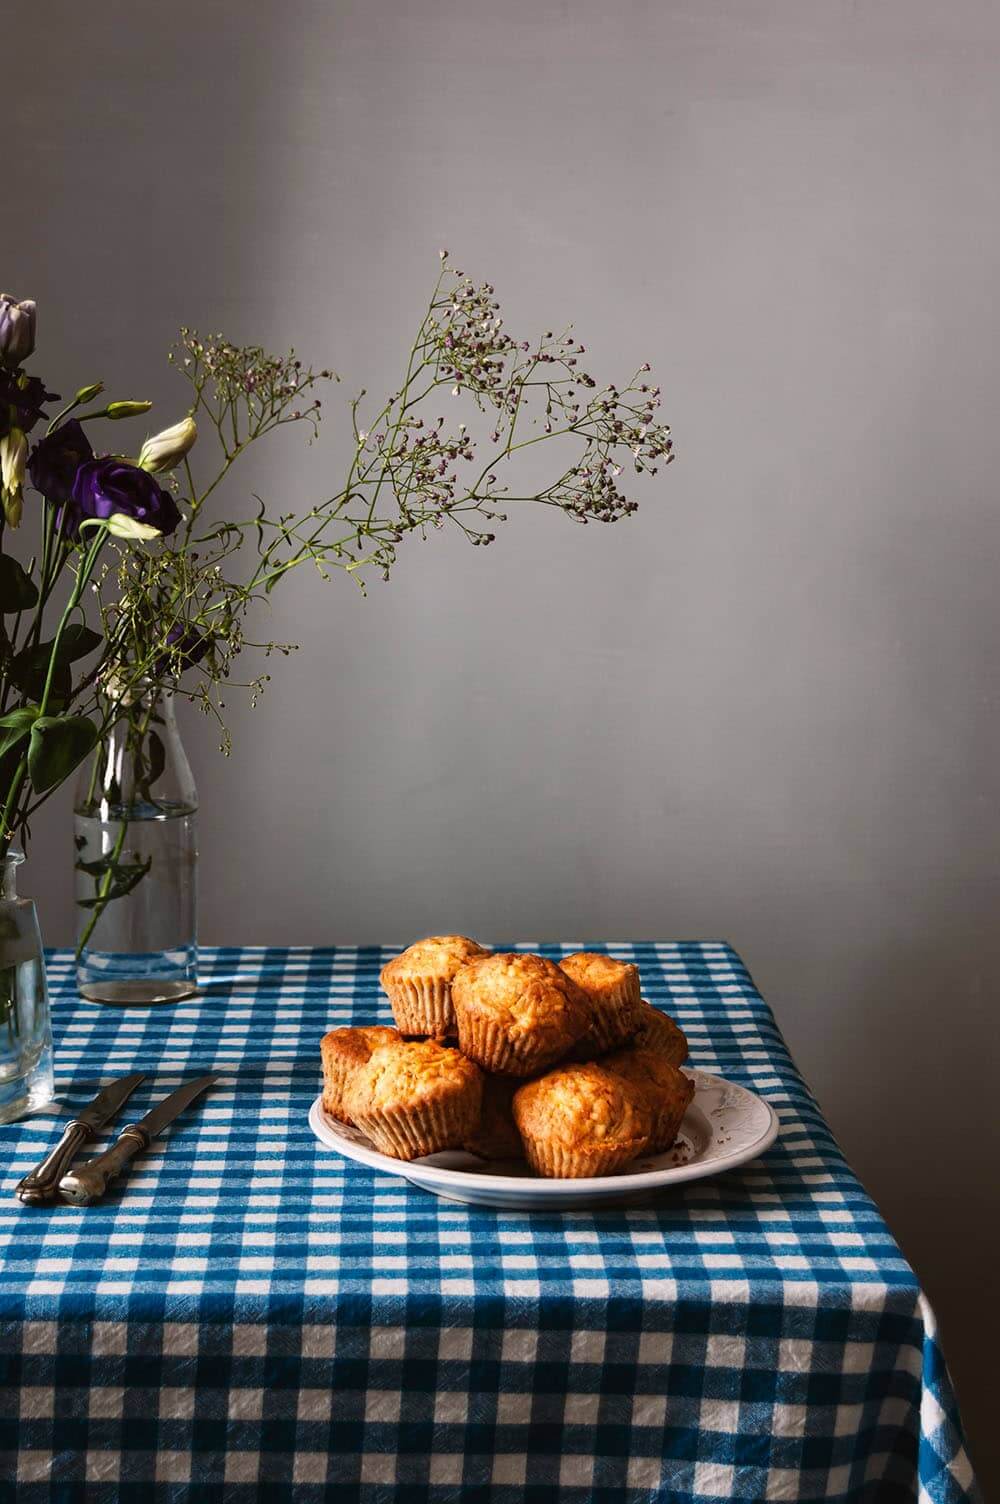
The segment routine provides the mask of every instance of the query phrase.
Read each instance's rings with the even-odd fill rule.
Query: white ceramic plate
[[[319,1096],[310,1109],[309,1124],[320,1141],[345,1157],[406,1180],[445,1199],[511,1209],[557,1209],[628,1200],[687,1181],[717,1175],[757,1157],[773,1143],[778,1131],[778,1119],[769,1104],[747,1089],[705,1071],[686,1070],[695,1084],[695,1095],[685,1115],[677,1142],[667,1153],[640,1157],[618,1175],[584,1179],[547,1179],[534,1176],[525,1165],[515,1161],[486,1161],[463,1151],[446,1151],[411,1162],[399,1161],[376,1150],[359,1131],[326,1115]]]

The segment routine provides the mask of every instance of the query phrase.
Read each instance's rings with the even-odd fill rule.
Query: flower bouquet
[[[623,474],[653,473],[673,456],[668,428],[656,419],[661,396],[644,364],[625,385],[599,384],[580,364],[585,351],[571,330],[522,341],[506,332],[493,288],[452,269],[443,251],[440,274],[407,356],[402,383],[382,402],[369,403],[364,390],[350,401],[346,473],[329,497],[299,510],[283,511],[263,499],[219,505],[232,468],[257,444],[284,427],[319,433],[323,384],[340,378],[303,364],[293,351],[281,357],[184,328],[169,358],[189,389],[186,414],[163,431],[134,444],[120,436],[152,406],[146,401],[106,400],[100,381],[83,386],[65,402],[25,366],[35,351],[36,305],[0,297],[0,858],[28,839],[33,815],[94,751],[103,756],[115,735],[130,737],[131,787],[149,794],[165,748],[159,725],[164,696],[179,693],[218,719],[226,750],[222,690],[233,683],[236,660],[251,647],[265,661],[292,648],[248,636],[255,609],[294,570],[342,571],[364,588],[369,577],[388,577],[404,538],[456,527],[474,546],[486,546],[517,504],[553,506],[577,522],[616,521],[637,508],[623,490]],[[124,870],[111,845],[88,874],[95,882],[82,930],[90,938],[108,905],[132,903],[149,871]],[[518,459],[545,441],[556,461],[547,484],[523,483]],[[0,1009],[13,1018],[16,1003],[0,949]],[[255,701],[270,677],[263,663],[243,682]],[[35,551],[17,550],[27,507],[31,508]]]

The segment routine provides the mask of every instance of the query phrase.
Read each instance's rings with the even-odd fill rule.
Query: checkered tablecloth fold
[[[739,957],[723,943],[600,946],[640,965],[645,995],[683,1024],[695,1064],[741,1082],[768,1098],[782,1122],[777,1144],[753,1165],[629,1208],[535,1214],[500,1212],[449,1203],[340,1158],[313,1139],[306,1115],[319,1086],[318,1039],[330,1026],[388,1018],[377,975],[389,949],[214,949],[203,952],[204,996],[169,1009],[114,1010],[78,1000],[67,953],[50,957],[59,1096],[80,1107],[104,1080],[138,1068],[151,1072],[117,1127],[190,1075],[217,1070],[220,1085],[136,1164],[127,1183],[98,1208],[24,1209],[9,1193],[59,1131],[51,1116],[2,1129],[6,1194],[0,1203],[0,1496],[24,1504],[198,1501],[391,1504],[716,1504],[720,1501],[969,1501],[977,1497],[931,1310],[876,1208],[846,1164]],[[579,945],[541,947],[554,958]]]

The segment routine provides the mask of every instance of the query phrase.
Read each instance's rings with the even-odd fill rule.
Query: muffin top
[[[603,953],[587,952],[578,952],[565,957],[560,963],[562,969],[586,991],[598,994],[607,990],[624,988],[630,984],[638,990],[638,968],[634,964],[621,962]]]
[[[659,1050],[643,1047],[628,1047],[603,1057],[602,1066],[607,1070],[621,1075],[653,1099],[653,1106],[668,1106],[680,1096],[687,1097],[693,1089],[689,1078],[685,1076]]]
[[[499,953],[475,958],[464,965],[453,980],[452,995],[456,1007],[486,1016],[512,1039],[527,1035],[538,1037],[540,1043],[569,1046],[587,1030],[590,1014],[587,999],[575,982],[555,963],[536,954]]]
[[[489,953],[475,941],[463,936],[434,936],[417,941],[383,967],[380,974],[382,984],[409,977],[432,977],[450,981],[461,966],[473,957],[484,956]]]
[[[624,1144],[648,1137],[651,1126],[650,1114],[641,1095],[629,1089],[629,1083],[621,1076],[594,1063],[558,1067],[520,1088],[514,1097],[514,1115],[519,1129],[525,1136],[558,1141],[570,1148],[585,1148],[599,1145]]]
[[[404,1105],[415,1105],[436,1097],[443,1091],[480,1084],[481,1079],[479,1069],[457,1051],[429,1040],[401,1040],[378,1046],[353,1075],[345,1094],[345,1106],[353,1118],[352,1105],[367,1111]]]
[[[331,1055],[343,1060],[359,1063],[366,1061],[377,1047],[401,1040],[402,1036],[394,1027],[377,1026],[341,1027],[328,1032],[321,1041],[321,1050],[324,1057]]]
[[[640,1004],[638,1016],[638,1026],[633,1042],[637,1048],[656,1051],[676,1066],[687,1060],[688,1047],[685,1035],[673,1019],[643,999]]]

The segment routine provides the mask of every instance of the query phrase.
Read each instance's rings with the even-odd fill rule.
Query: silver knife
[[[58,1144],[45,1158],[18,1183],[15,1193],[26,1205],[46,1204],[58,1199],[57,1190],[59,1180],[81,1148],[95,1136],[104,1124],[112,1119],[145,1077],[144,1073],[136,1073],[114,1081],[100,1091],[93,1101],[68,1124]]]
[[[218,1079],[216,1075],[210,1074],[185,1084],[165,1098],[141,1120],[128,1126],[109,1149],[84,1165],[63,1175],[59,1183],[59,1191],[64,1200],[81,1205],[88,1205],[103,1195],[111,1181],[180,1114]]]

